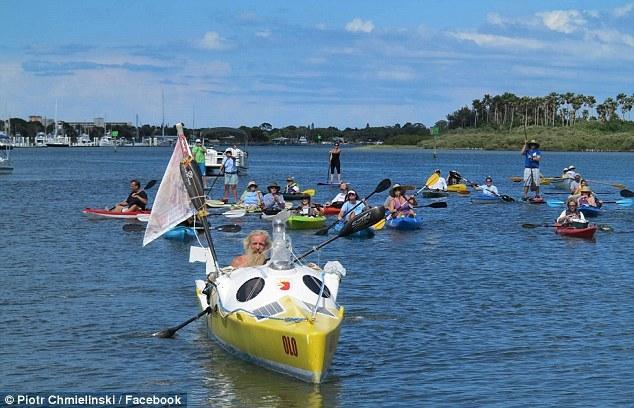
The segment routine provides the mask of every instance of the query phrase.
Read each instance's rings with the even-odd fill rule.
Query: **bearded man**
[[[254,230],[243,240],[244,254],[236,257],[231,261],[231,266],[235,268],[247,267],[264,265],[267,259],[266,252],[272,247],[272,242],[268,232],[261,230]]]

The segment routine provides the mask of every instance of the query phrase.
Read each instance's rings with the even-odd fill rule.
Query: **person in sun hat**
[[[278,212],[285,208],[285,202],[283,197],[280,193],[280,186],[275,182],[271,182],[267,187],[268,192],[263,198],[263,212],[270,214]]]
[[[580,195],[577,199],[578,206],[586,205],[593,207],[600,208],[603,204],[601,200],[597,200],[593,193],[591,189],[588,185],[584,185],[580,187]]]
[[[347,194],[347,200],[342,206],[340,211],[338,215],[338,219],[346,222],[352,219],[357,215],[363,212],[367,208],[364,202],[359,203],[359,199],[358,195],[354,190],[350,190]],[[358,206],[355,208],[353,207]]]
[[[447,191],[447,183],[445,179],[441,175],[441,171],[440,169],[436,169],[435,168],[434,173],[438,174],[439,177],[437,181],[431,185],[428,186],[429,190],[438,191]]]
[[[540,198],[539,189],[540,181],[541,181],[539,168],[541,161],[541,152],[539,149],[540,145],[534,138],[532,140],[525,142],[520,154],[524,157],[524,174],[523,178],[524,182],[524,190],[522,200],[526,201],[528,198],[528,190],[535,191],[535,198]]]
[[[293,194],[298,193],[300,192],[300,188],[298,184],[295,181],[294,177],[290,176],[288,176],[286,180],[287,183],[284,189],[284,193],[287,194]]]
[[[391,199],[388,204],[389,205],[385,208],[389,211],[391,219],[392,218],[407,216],[413,217],[415,214],[405,194],[405,190],[400,184],[395,183],[390,190]]]
[[[566,209],[562,211],[562,212],[556,220],[556,223],[562,225],[568,225],[572,223],[583,223],[588,224],[582,212],[579,211],[577,201],[573,198],[568,198],[566,205]]]
[[[257,183],[254,181],[250,181],[247,185],[246,190],[242,194],[238,203],[239,205],[243,205],[247,210],[253,210],[261,208],[263,205],[263,196],[261,192],[257,188]]]
[[[205,161],[206,149],[203,145],[201,139],[196,139],[194,147],[191,150],[194,161],[197,163],[202,179],[202,183],[205,187],[206,173],[206,168]]]

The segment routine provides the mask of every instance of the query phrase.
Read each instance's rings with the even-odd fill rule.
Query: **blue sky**
[[[0,117],[38,115],[53,117],[57,100],[59,119],[85,122],[104,115],[108,121],[128,121],[161,124],[161,91],[165,96],[165,121],[171,124],[180,121],[198,126],[253,126],[267,121],[275,126],[302,125],[349,127],[415,122],[432,125],[452,111],[483,95],[507,92],[531,96],[567,91],[594,95],[600,101],[621,92],[634,93],[634,2],[622,1],[347,1],[99,1],[85,0],[31,1],[0,1]]]

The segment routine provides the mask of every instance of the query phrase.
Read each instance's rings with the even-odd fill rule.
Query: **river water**
[[[634,209],[607,204],[610,211],[597,220],[613,227],[615,232],[598,232],[595,241],[559,237],[549,228],[524,229],[521,223],[550,223],[561,210],[528,204],[475,205],[462,196],[449,196],[447,209],[421,208],[424,229],[413,232],[381,231],[371,240],[338,239],[324,248],[311,261],[340,260],[348,270],[337,300],[346,307],[346,317],[330,375],[325,384],[309,385],[235,359],[207,338],[203,321],[192,323],[171,340],[154,338],[149,334],[182,321],[199,312],[192,282],[204,274],[201,264],[188,264],[188,246],[161,239],[142,249],[140,232],[123,232],[123,220],[90,220],[80,213],[84,207],[106,207],[126,197],[130,178],[160,179],[172,150],[168,148],[91,148],[57,149],[16,149],[12,155],[15,173],[0,176],[0,280],[0,389],[7,392],[74,391],[187,392],[190,406],[278,406],[282,407],[381,406],[479,406],[633,405],[634,399],[634,282],[633,266]],[[456,169],[473,181],[492,175],[501,193],[520,197],[520,186],[507,178],[522,172],[520,152],[440,151],[435,160],[430,151],[411,149],[370,149],[345,147],[342,154],[343,173],[362,197],[370,193],[383,177],[402,184],[421,185],[435,168]],[[253,178],[262,186],[294,174],[302,188],[316,187],[320,202],[333,197],[337,189],[314,185],[327,177],[327,147],[251,147],[249,176],[240,179],[240,190]],[[544,153],[544,174],[553,175],[572,163],[590,180],[619,182],[634,187],[634,154],[617,153]],[[240,242],[251,228],[271,227],[254,216],[237,220],[244,230],[236,234],[214,232],[215,247],[223,264],[240,252]],[[298,254],[325,240],[308,232],[292,232],[293,245]],[[619,199],[617,188],[593,183],[604,199]],[[371,198],[372,203],[383,203],[386,192]],[[213,198],[221,196],[220,182],[214,188]],[[216,216],[214,225],[233,222]]]

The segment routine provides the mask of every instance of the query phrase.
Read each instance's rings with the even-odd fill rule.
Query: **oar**
[[[141,191],[150,189],[151,188],[157,183],[157,182],[158,181],[153,179],[148,182]],[[109,209],[111,212],[115,207],[116,209],[116,205]]]
[[[550,199],[546,200],[546,202],[549,207],[554,208],[559,207],[565,204],[565,202],[561,200],[557,200]]]
[[[308,189],[303,191],[302,190],[302,194],[305,194],[311,197],[312,197],[316,194],[316,190],[314,189]]]
[[[371,193],[362,200],[361,200],[347,212],[345,213],[343,218],[345,219],[345,216],[351,212],[364,202],[366,201],[375,194],[382,192],[388,189],[391,185],[391,179],[383,179],[376,187],[372,193]],[[327,235],[328,231],[340,221],[338,220],[325,228],[323,228],[314,233],[316,235]],[[380,220],[376,219],[375,223]]]
[[[240,225],[234,224],[229,224],[223,225],[213,227],[214,230],[222,232],[232,233],[236,233],[242,230]],[[123,224],[123,231],[130,232],[140,232],[145,231],[147,225],[143,224]]]
[[[422,208],[426,207],[435,208],[447,208],[447,206],[448,206],[446,201],[439,201],[437,202],[433,202],[429,204],[416,206],[412,207],[413,208]]]
[[[376,230],[380,230],[384,228],[386,221],[386,219],[384,218],[380,220],[380,221],[373,225],[371,226]]]
[[[208,196],[210,195],[213,188],[215,184],[218,179],[222,174],[217,174],[214,179],[214,180],[208,190],[206,194]]]
[[[245,214],[246,216],[246,210],[242,209],[236,209],[232,210],[228,210],[228,211],[222,213],[222,215],[228,218],[239,218],[244,216]]]
[[[199,313],[195,316],[176,326],[172,327],[166,329],[152,334],[152,336],[163,338],[169,338],[173,336],[176,332],[190,323],[211,312],[212,308],[208,306],[207,308]]]
[[[335,236],[314,247],[310,250],[295,259],[296,261],[300,260],[318,250],[333,241],[341,237],[344,237],[365,229],[373,225],[385,218],[385,207],[380,206],[369,209],[354,217],[353,219],[346,222],[340,232]]]
[[[631,191],[627,189],[623,189],[620,191],[620,195],[623,197],[634,197],[634,192]]]
[[[602,201],[603,204],[616,204],[620,206],[627,207],[631,207],[634,202],[632,199],[619,199],[621,200],[609,201]],[[546,204],[547,203],[549,207],[556,208],[554,207],[559,207],[565,204],[565,202],[560,200],[550,200],[552,199],[546,200]]]
[[[590,183],[594,183],[598,184],[609,185],[618,189],[624,189],[627,187],[623,184],[619,183],[606,182],[593,180],[586,180]]]
[[[560,227],[560,225],[546,224],[536,224],[526,223],[521,225],[523,226],[521,227],[531,229],[541,227],[551,228]],[[613,229],[610,225],[606,224],[597,224],[597,226],[598,230],[603,231],[612,231]]]
[[[490,190],[486,190],[495,196],[503,201],[508,202],[515,202],[515,199],[505,194],[502,195]],[[468,183],[472,187],[476,188],[476,186],[480,186],[476,183],[474,183],[469,180],[468,179],[461,176],[460,177]]]
[[[560,191],[558,192],[546,192],[540,193],[543,195],[570,195],[570,192],[564,191]],[[593,194],[598,195],[607,195],[612,194],[614,193],[606,192],[593,192]]]
[[[440,177],[437,173],[433,173],[427,180],[424,186],[419,189],[413,196],[415,197],[419,195],[420,193],[426,189],[429,189],[429,186],[434,184],[438,181]]]

